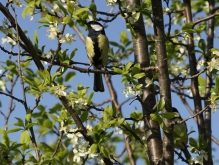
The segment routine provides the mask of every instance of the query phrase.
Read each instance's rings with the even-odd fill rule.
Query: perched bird
[[[88,58],[90,65],[93,65],[94,69],[99,69],[99,70],[107,64],[107,60],[109,47],[109,42],[104,30],[104,28],[99,22],[93,21],[91,21],[87,23],[86,24],[88,28],[88,35],[86,38],[85,44]],[[104,87],[101,73],[94,73],[94,81],[93,90],[96,92],[101,91],[99,92],[104,92]]]
[[[188,150],[187,149],[188,137],[187,126],[185,122],[181,123],[179,123],[183,120],[180,114],[176,108],[172,107],[172,111],[176,113],[177,113],[178,117],[174,117],[173,119],[174,123],[174,133],[173,131],[174,137],[174,148],[177,149],[181,150],[184,154],[188,161],[191,156]]]

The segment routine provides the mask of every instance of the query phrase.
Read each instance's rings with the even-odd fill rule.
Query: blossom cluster
[[[134,87],[130,84],[125,84],[125,88],[122,93],[125,94],[126,98],[127,97],[130,95],[132,95],[136,96],[142,94],[142,89],[140,89],[142,88],[138,89],[135,87]],[[142,86],[141,84],[140,86]]]
[[[76,128],[70,128],[70,126],[66,126],[62,121],[61,124],[60,131],[64,131],[64,133],[66,133],[68,138],[70,139],[73,146],[73,150],[72,151],[74,155],[73,158],[73,162],[78,163],[76,164],[81,164],[83,161],[83,157],[89,155],[89,158],[92,158],[100,156],[96,153],[92,153],[90,147],[89,142],[84,140],[82,137],[84,137],[83,136],[80,131]],[[87,130],[91,130],[92,128],[88,123],[86,127]],[[101,164],[104,162],[100,159],[99,159]]]
[[[202,165],[203,163],[203,159],[207,160],[208,158],[207,152],[206,152],[203,150],[202,150],[199,152],[198,149],[196,153],[198,153],[200,154],[194,158],[195,157],[190,157],[189,161],[188,159],[189,165],[193,165],[194,163],[197,164],[201,164]],[[191,151],[193,148],[190,148]]]

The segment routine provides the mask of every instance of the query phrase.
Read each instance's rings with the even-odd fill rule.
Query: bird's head
[[[87,22],[86,24],[88,28],[88,30],[92,30],[96,32],[103,31],[104,29],[104,28],[99,22],[95,21],[89,21],[91,22]]]

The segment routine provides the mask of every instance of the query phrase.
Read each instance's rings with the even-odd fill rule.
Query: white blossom
[[[139,120],[141,121],[135,122],[135,126],[138,128],[142,128],[144,125],[144,121],[143,120]]]
[[[203,66],[205,61],[203,60],[199,60],[197,63],[197,69],[199,69]]]
[[[46,35],[48,36],[47,37],[50,39],[54,40],[57,36],[59,28],[57,24],[53,24],[55,25],[50,25],[48,31],[47,29],[47,33],[50,33]]]
[[[217,56],[219,56],[219,51],[214,51],[211,53]]]
[[[139,9],[137,8],[135,3],[132,4],[127,6],[127,10],[130,12],[135,13],[137,12],[135,11]]]
[[[203,160],[201,156],[197,156],[195,162],[195,164],[202,164],[203,162]]]
[[[147,76],[145,82],[146,83],[146,87],[148,87],[153,84],[153,78],[151,79],[150,80]]]
[[[72,128],[68,130],[67,136],[70,140],[71,138],[71,140],[73,144],[77,144],[80,139],[82,136],[83,135],[79,132],[78,131],[77,133],[78,129],[72,129]]]
[[[104,159],[98,159],[98,164],[101,165],[105,165],[104,161],[102,160]]]
[[[0,87],[2,90],[3,91],[7,90],[6,89],[5,82],[1,80],[0,81]]]
[[[114,4],[118,1],[116,0],[106,0],[107,4],[107,6],[111,6],[116,5]]]
[[[76,41],[74,37],[76,35],[74,34],[71,35],[68,33],[64,35],[61,35],[59,41],[60,43],[64,43],[71,44],[72,41]]]
[[[200,152],[200,157],[204,158],[206,161],[208,158],[208,156],[206,151],[202,150]]]
[[[16,42],[12,39],[10,37],[6,36],[5,38],[2,38],[2,44],[8,43],[12,45],[16,45]]]
[[[135,88],[131,85],[129,84],[125,84],[125,88],[122,93],[125,94],[126,97],[130,96],[128,95],[132,95],[136,96],[140,94],[142,94],[142,92],[141,88],[139,89]]]
[[[68,131],[68,127],[64,125],[64,121],[62,121],[60,127],[59,131],[64,131],[66,133]]]
[[[87,123],[86,128],[89,132],[90,131],[92,130],[92,126],[88,124]]]
[[[90,142],[84,141],[81,143],[80,143],[74,147],[73,151],[74,155],[73,160],[75,162],[80,163],[82,159],[81,157],[83,157],[88,154],[89,154],[89,146],[90,148],[89,143]]]
[[[191,98],[193,95],[191,89],[187,89],[187,92]]]
[[[206,62],[208,63],[208,67],[211,72],[213,69],[219,70],[219,58],[212,58],[210,62]]]
[[[123,134],[123,130],[122,130],[117,127],[115,127],[115,135]]]
[[[81,109],[86,107],[87,105],[86,98],[76,98],[78,99],[71,100],[71,105],[74,109],[75,108]]]
[[[8,73],[10,74],[6,74],[6,81],[11,81],[13,78],[12,73]]]
[[[192,157],[190,157],[189,161],[188,159],[189,165],[193,165],[194,163],[194,158]]]
[[[217,105],[217,100],[211,100],[211,103],[209,107],[211,108],[213,113],[216,112],[217,108],[218,108]]]
[[[9,2],[11,2],[15,4],[19,7],[23,7],[25,5],[23,4],[22,4],[20,0],[9,0]]]
[[[168,12],[171,10],[169,8],[165,8],[165,11]]]
[[[60,9],[58,5],[56,4],[54,4],[52,10],[50,11],[55,12],[60,12]]]
[[[58,85],[57,87],[56,85],[56,90],[54,90],[55,95],[60,96],[66,96],[67,94],[65,91],[66,87],[63,85]]]

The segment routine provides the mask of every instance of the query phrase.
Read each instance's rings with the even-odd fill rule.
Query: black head
[[[174,107],[172,107],[172,111],[175,112],[179,113],[177,109]]]
[[[88,28],[88,31],[91,32],[92,31],[97,32],[101,32],[105,33],[104,30],[104,28],[99,22],[95,21],[89,21],[91,22],[87,22],[86,24]]]
[[[178,110],[174,107],[172,107],[172,112],[178,113],[176,114],[179,116],[174,118],[180,118],[181,119],[182,118]]]

